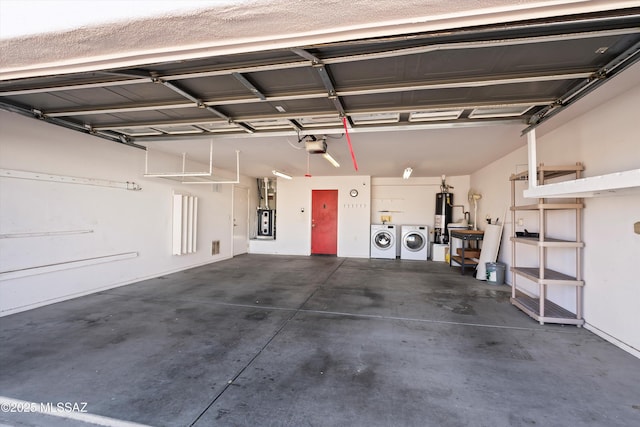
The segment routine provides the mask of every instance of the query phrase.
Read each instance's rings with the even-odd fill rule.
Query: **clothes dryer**
[[[429,227],[425,225],[403,225],[401,228],[401,259],[416,260],[427,260],[429,253]]]
[[[398,237],[397,226],[393,224],[371,224],[371,241],[370,258],[374,258],[395,259],[397,254]]]

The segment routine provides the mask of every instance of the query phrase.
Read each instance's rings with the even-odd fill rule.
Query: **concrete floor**
[[[0,412],[0,423],[16,426],[134,425],[115,421],[161,426],[640,426],[640,361],[582,328],[552,325],[541,326],[509,304],[509,287],[486,284],[443,263],[432,262],[253,255],[245,255],[229,260],[25,312],[0,319],[0,406],[15,409],[21,404],[6,398],[38,403],[86,403],[85,412],[59,411],[56,416],[39,413]]]

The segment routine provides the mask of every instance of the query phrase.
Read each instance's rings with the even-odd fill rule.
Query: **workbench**
[[[461,274],[464,275],[465,267],[476,267],[478,263],[477,261],[471,258],[467,258],[465,255],[465,249],[471,249],[466,246],[472,242],[475,242],[476,248],[473,253],[476,257],[479,249],[479,244],[483,239],[484,235],[484,231],[478,230],[450,230],[450,252],[449,265],[452,266],[453,261],[461,266]],[[454,238],[462,240],[462,247],[459,255],[453,253],[453,245],[452,243]]]

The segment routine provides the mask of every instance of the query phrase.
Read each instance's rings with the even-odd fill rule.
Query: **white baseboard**
[[[584,327],[591,332],[629,353],[639,359],[640,359],[640,350],[637,349],[623,342],[603,331],[591,324],[585,321]]]

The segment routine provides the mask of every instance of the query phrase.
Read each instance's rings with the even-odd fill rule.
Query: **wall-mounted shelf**
[[[19,170],[0,169],[0,177],[13,178],[40,181],[59,183],[85,185],[116,188],[137,191],[143,190],[136,182],[124,182],[91,178],[58,175],[46,173],[25,171]]]
[[[555,183],[540,185],[534,188],[524,190],[524,197],[531,198],[554,198],[583,197],[612,196],[631,194],[640,194],[640,169],[632,170],[585,178]]]
[[[524,180],[529,181],[528,188],[523,191],[524,198],[579,198],[603,196],[611,196],[631,194],[640,194],[640,169],[624,171],[584,178],[577,174],[574,180],[568,180],[561,182],[545,183],[546,180],[573,174],[573,166],[562,166],[555,168],[537,164],[537,146],[535,129],[531,129],[527,134],[528,158],[528,170],[511,176],[511,180]],[[529,175],[537,175],[537,180],[528,180]],[[584,168],[580,165],[580,173]]]

